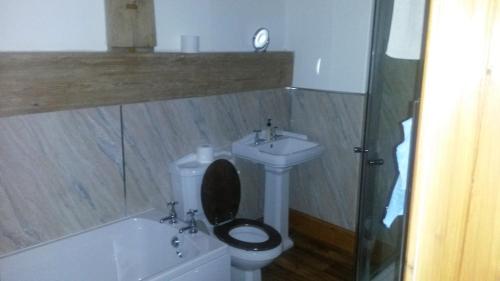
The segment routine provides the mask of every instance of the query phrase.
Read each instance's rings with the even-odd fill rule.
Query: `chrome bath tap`
[[[172,201],[167,203],[168,204],[166,205],[170,207],[170,214],[160,220],[160,223],[163,223],[168,220],[169,224],[173,224],[177,223],[177,214],[175,209],[175,205],[179,204],[178,203],[177,201]]]
[[[190,217],[189,225],[180,229],[179,228],[179,233],[182,233],[188,230],[190,234],[191,233],[193,234],[198,232],[198,229],[195,217],[195,214],[199,211],[195,210],[189,210],[187,213],[188,217],[189,215]]]

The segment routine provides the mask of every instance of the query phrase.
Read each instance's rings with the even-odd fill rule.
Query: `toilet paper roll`
[[[214,158],[214,152],[213,147],[212,147],[208,145],[202,145],[197,148],[196,156],[197,154],[197,160],[201,163],[209,163],[213,162]]]
[[[186,53],[195,53],[199,52],[199,36],[191,35],[182,35],[181,38],[181,52]]]

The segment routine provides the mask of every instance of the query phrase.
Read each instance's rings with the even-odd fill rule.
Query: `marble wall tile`
[[[295,90],[291,97],[291,121],[290,126],[293,131],[306,134],[313,140],[318,142],[325,146],[326,150],[322,157],[293,169],[291,173],[291,207],[326,221],[355,231],[357,216],[357,205],[358,201],[360,157],[352,152],[353,147],[361,145],[362,135],[364,104],[365,95],[341,94],[327,92],[300,90]]]
[[[168,167],[171,162],[194,151],[199,144],[210,144],[217,148],[229,150],[232,142],[255,129],[264,127],[267,119],[272,117],[274,126],[307,134],[327,147],[325,155],[320,159],[304,165],[292,172],[291,207],[338,225],[353,229],[355,224],[360,160],[352,152],[352,147],[360,144],[364,96],[358,96],[299,90],[290,95],[286,89],[135,104],[123,106],[125,184],[122,175],[122,158],[119,107],[108,107],[12,117],[0,119],[0,255],[18,249],[73,233],[151,208],[165,208],[166,202],[173,199]],[[253,218],[262,217],[264,178],[263,167],[250,162],[238,159],[236,164],[241,173],[242,199],[239,216]]]
[[[127,208],[130,213],[135,213],[150,208],[164,208],[167,201],[173,200],[173,196],[168,169],[169,164],[181,157],[195,151],[197,146],[208,143],[218,149],[225,149],[229,150],[232,142],[265,124],[265,119],[270,118],[276,120],[275,124],[286,128],[288,124],[288,93],[284,90],[272,90],[216,96],[165,101],[128,105],[123,106],[127,197]],[[242,188],[242,202],[239,216],[256,217],[262,216],[262,190],[264,181],[262,167],[246,161],[238,160],[237,165],[241,172]]]
[[[11,117],[0,119],[0,255],[19,249],[76,232],[120,218],[124,215],[124,189],[121,172],[122,168],[122,157],[119,106]]]
[[[278,127],[282,129],[289,129],[290,125],[290,118],[291,110],[290,97],[287,90],[283,89],[277,89],[279,90],[274,90],[262,92],[258,98],[259,104],[260,116],[259,120],[259,124],[263,129],[267,123],[267,119],[272,119],[272,125]]]

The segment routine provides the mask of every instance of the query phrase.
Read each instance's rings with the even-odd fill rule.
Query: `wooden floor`
[[[270,265],[262,270],[263,281],[350,281],[354,279],[354,258],[352,253],[342,249],[316,241],[296,233],[291,233],[291,237],[295,244],[293,248],[284,253],[275,261]]]

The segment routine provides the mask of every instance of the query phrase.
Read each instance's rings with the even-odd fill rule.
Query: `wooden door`
[[[405,269],[405,280],[474,281],[500,281],[500,0],[431,0],[427,47],[424,68],[424,76],[412,197]]]

